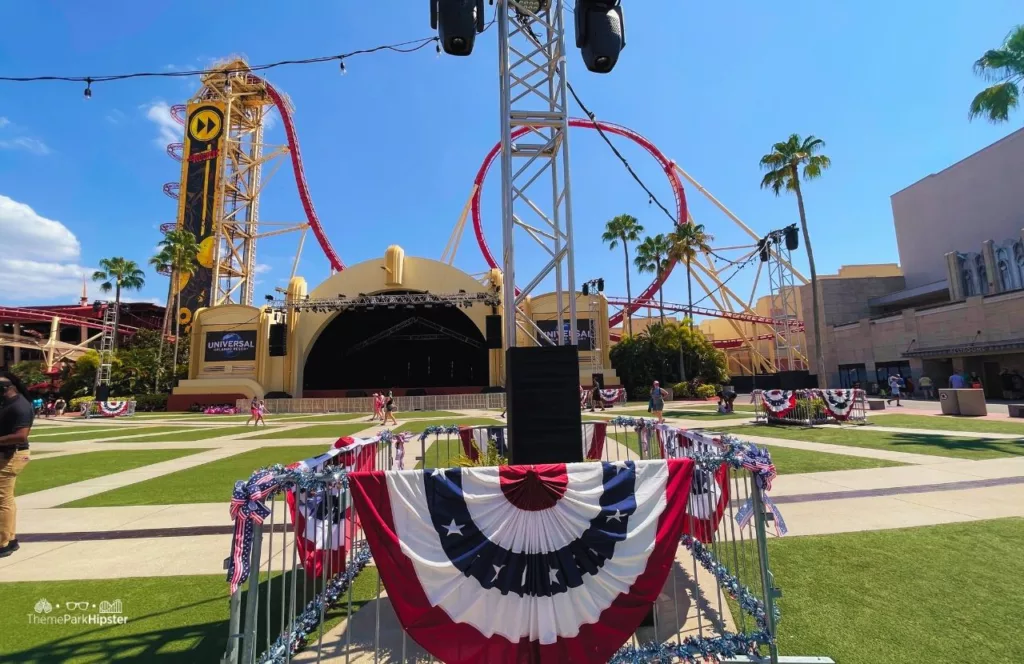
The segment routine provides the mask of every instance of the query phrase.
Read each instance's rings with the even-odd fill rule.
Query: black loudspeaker
[[[430,0],[431,18],[431,27],[437,30],[441,46],[448,55],[467,56],[472,53],[477,33],[483,31],[485,25],[483,0]]]
[[[96,401],[100,402],[104,402],[109,400],[109,394],[110,390],[109,385],[102,384],[97,386],[96,391]]]
[[[791,225],[785,229],[784,233],[786,248],[790,251],[796,251],[799,247],[799,237],[796,225]]]
[[[600,389],[604,389],[604,378],[603,373],[592,373],[592,386],[596,386]]]
[[[579,385],[579,364],[577,347],[571,346],[544,346],[540,347],[513,347],[506,350],[506,385],[508,412],[508,432],[511,450],[511,463],[516,465],[579,462],[583,461]]]
[[[287,355],[287,325],[283,323],[275,323],[270,326],[269,341],[269,355],[273,357],[279,357]]]
[[[502,316],[498,315],[488,315],[486,318],[486,336],[487,348],[492,349],[500,349],[503,347],[502,340]]]

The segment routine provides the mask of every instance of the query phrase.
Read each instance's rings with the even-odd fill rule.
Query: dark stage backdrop
[[[489,384],[488,355],[485,337],[467,315],[459,307],[429,307],[341,311],[325,328],[313,346],[305,364],[303,386],[307,390],[335,390],[350,389],[485,386]]]

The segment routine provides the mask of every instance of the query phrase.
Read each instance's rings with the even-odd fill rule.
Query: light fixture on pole
[[[624,30],[624,16],[618,0],[578,0],[575,9],[576,45],[580,48],[584,63],[589,71],[597,73],[610,73],[615,66],[620,53],[626,46]]]
[[[458,56],[468,56],[473,52],[476,34],[484,31],[484,0],[430,0],[430,27],[438,31],[440,45],[446,54]]]

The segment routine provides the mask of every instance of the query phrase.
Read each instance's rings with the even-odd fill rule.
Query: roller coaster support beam
[[[562,0],[549,0],[534,14],[520,0],[499,0],[496,12],[499,41],[503,253],[504,347],[517,346],[517,310],[520,303],[553,272],[559,344],[576,344],[577,325],[568,141],[569,122],[565,68],[564,17]],[[526,284],[516,293],[515,230],[517,226],[525,229],[528,236],[541,245],[549,259],[531,279],[520,279]],[[568,297],[570,339],[564,339],[564,301]],[[527,128],[528,133],[513,142],[513,132]],[[550,188],[540,185],[546,170],[550,179]]]
[[[756,241],[760,240],[761,236],[748,226],[689,174],[677,164],[674,164],[675,169],[700,192],[752,238]],[[805,277],[788,262],[783,262],[786,268],[792,271],[793,275],[803,284],[809,283],[809,280]],[[773,250],[772,252],[778,260],[783,261],[783,258]]]

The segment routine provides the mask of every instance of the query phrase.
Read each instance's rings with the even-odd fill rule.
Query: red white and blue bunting
[[[848,419],[853,409],[856,402],[857,390],[851,389],[827,389],[825,390],[816,390],[815,395],[821,398],[824,402],[826,411],[838,421],[844,421]]]
[[[765,390],[762,394],[762,401],[765,408],[768,412],[777,417],[783,417],[790,411],[796,407],[797,399],[796,392],[789,390]]]
[[[546,662],[607,661],[633,634],[665,584],[678,544],[694,470],[692,459],[390,472],[356,472],[349,476],[350,486],[374,559],[399,620],[410,636],[435,657],[450,664],[474,662]]]
[[[131,401],[103,401],[98,403],[99,414],[104,417],[113,417],[124,416],[128,414],[131,405]]]

